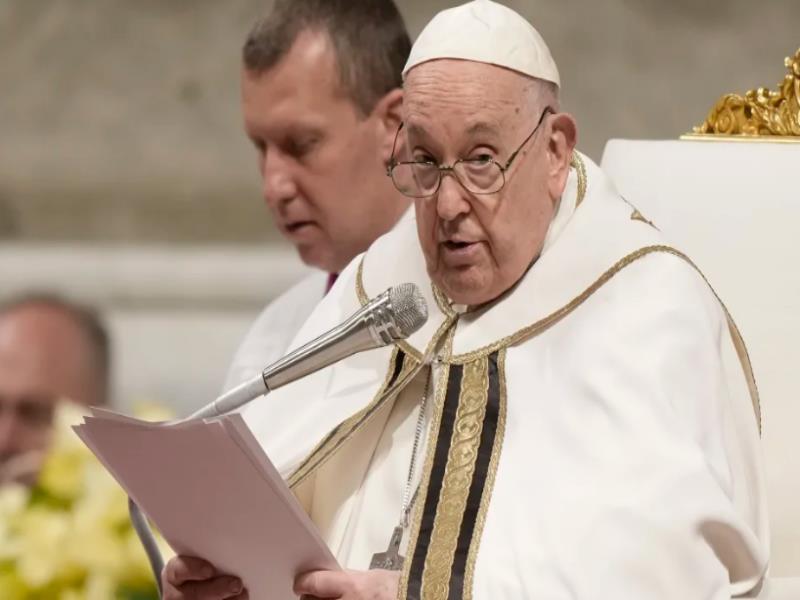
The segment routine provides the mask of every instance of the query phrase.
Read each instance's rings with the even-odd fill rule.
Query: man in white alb
[[[287,346],[340,271],[378,237],[392,228],[409,206],[408,200],[398,193],[384,175],[402,104],[400,73],[411,45],[403,20],[392,0],[277,0],[268,15],[254,25],[243,47],[242,101],[245,129],[258,153],[264,198],[281,233],[295,246],[304,263],[317,269],[267,306],[243,339],[229,368],[224,385],[225,391],[248,379],[285,354]]]

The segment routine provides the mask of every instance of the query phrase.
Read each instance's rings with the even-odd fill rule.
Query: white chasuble
[[[427,374],[431,371],[426,438],[418,458],[419,491],[404,540],[400,598],[419,599],[696,599],[719,600],[755,589],[766,571],[769,545],[759,438],[760,417],[757,396],[740,336],[708,284],[684,255],[667,245],[656,228],[616,193],[597,166],[576,152],[573,169],[541,255],[515,287],[489,305],[469,312],[449,305],[428,278],[413,219],[407,220],[352,262],[292,343],[295,347],[338,324],[369,299],[393,285],[414,281],[427,299],[430,316],[423,328],[401,344],[356,355],[284,388],[251,405],[244,417],[302,502],[344,567],[366,569],[371,553],[383,551],[399,518],[419,403]]]

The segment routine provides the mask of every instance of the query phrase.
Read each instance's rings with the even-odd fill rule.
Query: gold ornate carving
[[[785,59],[785,64],[789,72],[779,86],[776,92],[763,87],[749,91],[743,96],[736,94],[729,94],[722,97],[712,109],[703,124],[693,128],[693,134],[685,137],[696,139],[706,136],[744,136],[753,138],[763,136],[800,137],[800,48],[795,55]]]

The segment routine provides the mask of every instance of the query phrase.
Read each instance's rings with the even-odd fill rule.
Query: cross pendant
[[[387,550],[384,552],[373,554],[369,569],[383,569],[395,571],[401,570],[404,562],[404,557],[399,554],[399,549],[403,534],[403,527],[399,524],[393,531]]]

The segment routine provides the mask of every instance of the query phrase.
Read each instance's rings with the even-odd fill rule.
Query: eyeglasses
[[[548,113],[555,113],[551,107],[545,107],[536,126],[509,158],[504,165],[491,158],[460,159],[451,165],[440,165],[431,160],[413,161],[396,161],[394,157],[397,139],[405,123],[401,123],[396,134],[392,151],[392,157],[387,168],[387,175],[391,177],[394,185],[404,195],[414,198],[424,198],[436,195],[444,173],[451,173],[466,190],[477,195],[497,193],[506,183],[506,172],[519,153],[537,131]]]

